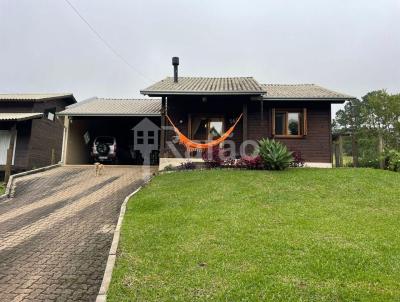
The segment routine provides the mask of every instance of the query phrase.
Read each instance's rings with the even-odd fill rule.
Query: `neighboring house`
[[[148,150],[159,149],[158,128],[160,124],[161,99],[115,99],[97,98],[95,97],[70,106],[58,114],[60,116],[65,116],[65,133],[63,147],[63,163],[68,164],[89,164],[93,162],[91,155],[94,139],[99,136],[111,136],[116,138],[117,146],[117,159],[119,164],[141,164],[149,159]],[[158,152],[152,154],[152,164],[158,163]],[[135,128],[138,125],[140,129]]]
[[[0,170],[4,171],[7,160],[7,150],[13,145],[12,167],[11,168],[14,172],[32,169],[48,165],[59,161],[61,157],[63,130],[63,122],[56,118],[56,112],[63,110],[66,106],[76,102],[72,94],[0,94]]]
[[[260,84],[251,77],[218,78],[200,77],[178,77],[177,66],[179,61],[172,59],[175,67],[174,77],[168,77],[141,91],[142,94],[154,97],[162,97],[162,108],[161,127],[168,126],[165,116],[166,112],[175,125],[190,139],[201,142],[206,142],[227,130],[243,112],[243,117],[234,132],[231,138],[236,145],[236,156],[240,153],[241,143],[251,140],[256,141],[262,138],[273,138],[282,142],[292,151],[300,151],[308,166],[323,167],[332,167],[331,144],[331,103],[342,103],[354,97],[344,94],[335,92],[313,84],[288,85]],[[166,142],[173,140],[175,133],[170,130],[161,131],[160,155],[160,169],[167,164],[176,165],[183,161],[184,147],[176,145],[177,149],[181,152],[181,156],[173,152]],[[252,150],[252,146],[248,145],[246,149],[249,154]]]

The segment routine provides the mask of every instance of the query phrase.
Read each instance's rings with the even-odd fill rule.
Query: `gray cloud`
[[[392,92],[399,92],[400,74],[400,25],[400,0],[375,1],[369,0],[329,1],[317,0],[235,1],[231,0],[117,1],[92,0],[88,1],[69,0],[99,33],[136,69],[145,74],[143,78],[108,50],[63,0],[0,0],[0,92],[73,92],[79,100],[96,95],[104,97],[138,97],[140,89],[172,73],[171,57],[176,55],[181,57],[180,74],[190,76],[253,76],[263,83],[314,83],[359,97],[371,90],[385,88]]]

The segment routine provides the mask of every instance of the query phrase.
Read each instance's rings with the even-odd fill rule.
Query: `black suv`
[[[91,155],[94,161],[103,162],[107,161],[110,162],[115,163],[117,159],[116,153],[117,151],[117,147],[116,138],[111,136],[97,136],[94,141],[92,148]]]

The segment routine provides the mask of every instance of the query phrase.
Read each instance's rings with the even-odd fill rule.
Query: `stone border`
[[[106,302],[107,298],[107,293],[109,286],[111,282],[112,274],[116,259],[117,250],[119,242],[120,235],[120,231],[125,213],[127,204],[130,198],[140,191],[152,178],[151,175],[147,180],[133,192],[127,196],[122,204],[117,224],[115,229],[111,247],[109,252],[106,266],[101,285],[95,302]]]
[[[15,189],[15,186],[13,186],[13,183],[16,178],[18,178],[29,175],[42,172],[45,171],[61,166],[61,163],[57,163],[59,164],[56,164],[39,168],[11,175],[9,179],[6,187],[4,195],[0,195],[0,201],[1,201],[6,198],[12,197],[12,194]]]

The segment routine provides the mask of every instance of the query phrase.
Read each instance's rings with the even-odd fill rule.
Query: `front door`
[[[192,125],[192,139],[196,141],[205,142],[217,139],[223,135],[224,131],[224,122],[223,118],[194,118]]]

